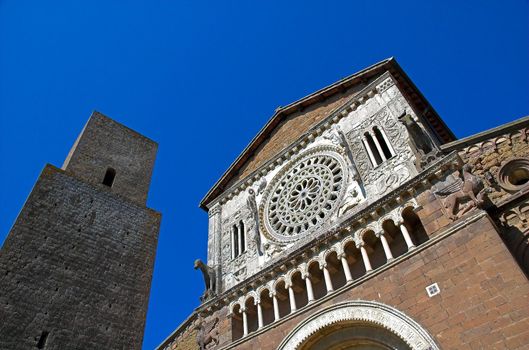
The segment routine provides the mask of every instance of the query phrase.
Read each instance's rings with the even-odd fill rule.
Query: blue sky
[[[529,5],[527,0],[481,1],[253,1],[80,1],[45,1],[1,0],[0,5],[0,152],[2,168],[0,172],[0,241],[4,239],[45,163],[60,166],[92,110],[97,110],[156,140],[160,145],[148,205],[162,212],[163,216],[144,341],[144,349],[154,349],[197,306],[204,287],[200,273],[193,270],[193,260],[206,255],[207,214],[197,207],[200,199],[270,117],[277,106],[286,104],[387,57],[394,56],[415,83],[458,137],[466,136],[529,114]]]

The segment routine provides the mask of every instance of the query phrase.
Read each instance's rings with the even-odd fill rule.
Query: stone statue
[[[259,256],[263,256],[261,240],[259,229],[259,222],[258,211],[256,201],[256,193],[251,187],[248,191],[247,204],[248,209],[251,215],[254,226],[252,232],[253,230],[253,239],[257,248],[257,253],[258,251]]]
[[[353,155],[345,136],[339,125],[335,124],[331,127],[329,133],[323,138],[330,140],[334,144],[343,148],[345,152],[350,164],[350,168],[352,175],[353,179],[357,181],[361,181],[359,173],[355,163]]]
[[[203,275],[204,280],[206,288],[205,292],[201,298],[201,301],[205,301],[216,295],[215,294],[216,286],[216,274],[214,269],[206,264],[204,264],[200,259],[196,259],[194,263],[194,269],[200,269]]]
[[[262,194],[266,188],[267,182],[266,178],[263,177],[259,183],[257,191],[257,194]]]
[[[460,178],[450,184],[441,190],[434,193],[441,196],[447,196],[444,202],[444,206],[448,211],[451,219],[455,220],[470,210],[475,207],[482,207],[485,201],[485,197],[490,189],[485,188],[482,180],[471,173],[471,167],[469,164],[465,164],[460,175]],[[466,203],[468,204],[460,210],[459,206]]]
[[[340,207],[338,211],[338,216],[342,216],[344,214],[348,211],[357,206],[363,199],[363,198],[360,194],[357,189],[357,186],[351,186],[348,189]]]
[[[399,120],[405,127],[408,132],[409,137],[408,140],[409,145],[415,156],[416,162],[416,166],[419,171],[437,158],[439,151],[431,139],[430,135],[428,135],[411,115],[406,114],[398,118]]]
[[[270,242],[268,242],[264,244],[265,253],[268,258],[271,259],[277,254],[281,252],[281,250],[280,246],[277,245]]]
[[[218,317],[214,317],[213,321],[207,322],[203,319],[203,317],[199,315],[198,323],[196,328],[197,330],[197,342],[199,346],[200,350],[204,350],[218,344],[218,337],[219,333],[216,327],[219,321]]]

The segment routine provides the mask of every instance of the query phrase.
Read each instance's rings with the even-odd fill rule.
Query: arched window
[[[368,131],[364,135],[365,141],[364,145],[365,145],[367,151],[370,156],[370,159],[372,163],[373,167],[375,167],[380,164],[382,163],[382,159],[375,144],[371,135]]]
[[[109,187],[112,187],[115,177],[116,173],[115,169],[108,167],[103,180],[102,183],[103,184]]]
[[[381,147],[383,153],[386,159],[392,158],[393,154],[389,144],[386,142],[387,138],[383,135],[381,130],[377,127],[374,127],[373,129],[375,136],[379,143]]]
[[[383,130],[376,126],[371,129],[371,130],[364,133],[363,138],[363,143],[365,148],[373,167],[377,166],[388,159],[389,159],[395,155],[394,151],[389,142]]]
[[[231,243],[232,249],[232,259],[236,258],[246,251],[245,227],[244,223],[241,219],[238,223],[233,224],[232,229]]]
[[[232,230],[232,257],[233,259],[239,256],[239,234],[238,230],[237,225],[233,225]]]

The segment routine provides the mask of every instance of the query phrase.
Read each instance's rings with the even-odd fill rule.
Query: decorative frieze
[[[337,323],[346,323],[351,322],[369,325],[375,325],[383,328],[393,333],[402,339],[413,350],[439,350],[438,346],[430,334],[416,322],[406,315],[396,309],[384,304],[376,302],[359,300],[337,304],[319,311],[305,320],[298,324],[282,342],[279,346],[277,350],[294,350],[299,349],[302,344],[313,335]]]

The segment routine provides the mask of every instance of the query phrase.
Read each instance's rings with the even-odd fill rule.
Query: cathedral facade
[[[206,287],[200,306],[159,346],[160,350],[193,349],[440,349],[483,348],[510,349],[527,348],[529,343],[529,224],[529,117],[458,140],[393,58],[387,59],[278,110],[202,200],[201,207],[209,213],[207,262],[197,260],[194,267],[203,273]]]

